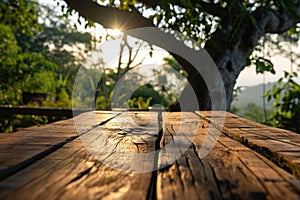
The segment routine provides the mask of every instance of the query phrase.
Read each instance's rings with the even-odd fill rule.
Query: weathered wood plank
[[[118,147],[125,152],[143,153],[150,152],[155,150],[155,142],[157,135],[155,127],[144,127],[148,119],[147,114],[140,113],[133,116],[134,122],[144,126],[136,127],[125,115],[121,115],[101,126],[95,128],[61,147],[54,152],[35,162],[26,168],[5,179],[0,182],[0,199],[66,199],[147,199],[151,190],[152,172],[142,173],[136,173],[130,172],[130,165],[128,171],[122,171],[110,168],[111,166],[107,166],[92,156],[88,149],[101,144],[101,152],[109,151],[113,145]],[[122,159],[118,160],[118,152],[110,152],[116,163],[122,164]],[[142,169],[144,165],[154,165],[156,162],[148,160],[148,162],[139,162]],[[102,143],[96,139],[105,134],[106,142]],[[126,121],[121,128],[119,122]],[[85,141],[87,146],[84,146],[81,140]]]
[[[283,194],[288,199],[299,199],[300,193],[300,184],[299,180],[262,156],[236,141],[227,137],[226,135],[222,134],[217,138],[212,137],[216,134],[210,134],[212,142],[217,141],[215,146],[209,154],[203,158],[199,158],[199,152],[208,133],[210,125],[202,119],[198,124],[185,122],[180,126],[184,126],[186,131],[195,130],[200,123],[200,127],[196,135],[193,139],[193,144],[173,165],[158,172],[158,184],[157,182],[158,199],[174,199],[178,198],[183,199],[187,198],[193,199],[281,199]],[[177,113],[172,113],[164,115],[164,134],[162,144],[168,144],[174,136],[179,127]],[[199,120],[192,114],[188,117],[189,121],[194,120]],[[210,126],[210,132],[215,133],[216,129]],[[192,139],[187,134],[187,138]]]
[[[194,151],[192,147],[188,148],[186,152],[182,152],[182,148],[174,141],[174,137],[185,137],[181,135],[180,127],[187,132],[195,129],[199,123],[195,115],[191,113],[172,113],[163,115],[163,134],[161,142],[161,149],[171,143],[174,145],[171,149],[165,150],[163,153],[168,155],[160,156],[160,165],[167,161],[173,157],[172,153],[179,151],[184,155],[180,157],[172,164],[161,169],[157,173],[157,199],[211,199],[209,198],[220,199],[221,195],[218,191],[218,187],[214,179],[214,175],[207,162],[202,162]]]
[[[260,124],[251,121],[237,116],[227,112],[225,121],[224,126],[222,130],[225,134],[234,139],[239,141],[272,161],[282,168],[300,178],[300,160],[299,156],[300,152],[300,135],[296,133],[290,131],[277,128],[270,127]],[[224,120],[224,118],[216,112],[213,116],[210,111],[202,111],[198,112],[201,117],[210,122],[220,129],[221,129],[220,120]]]
[[[68,119],[43,126],[39,127],[34,127],[26,128],[16,132],[9,134],[0,134],[0,180],[5,178],[39,159],[40,159],[54,151],[62,146],[78,137],[78,133],[74,125],[73,119]],[[112,112],[101,112],[98,116],[98,123],[105,121],[112,117]],[[79,125],[79,131],[84,131],[90,127],[84,127]]]
[[[299,138],[294,136],[294,133],[283,131],[279,129],[269,132],[268,127],[248,121],[226,112],[227,120],[223,119],[222,115],[212,115],[208,112],[203,112],[200,120],[198,115],[191,113],[164,113],[163,122],[157,121],[158,117],[155,112],[130,112],[119,115],[113,118],[109,115],[99,113],[95,115],[88,114],[75,119],[77,131],[71,121],[63,121],[47,126],[24,129],[17,134],[5,134],[0,137],[0,169],[18,165],[18,163],[31,162],[6,175],[0,182],[0,199],[170,199],[283,199],[300,199],[300,181],[294,176],[250,148],[248,143],[240,144],[247,140],[258,146],[269,144],[268,148],[283,154],[287,160],[290,156],[295,165],[300,158],[298,150]],[[199,152],[215,142],[214,148],[205,156]],[[217,131],[219,120],[225,120],[224,134]],[[154,172],[150,171],[160,166],[166,167]],[[244,137],[245,141],[240,140],[234,137]],[[178,159],[171,153],[179,153]],[[285,144],[286,149],[281,147],[281,142]],[[158,130],[159,126],[163,126],[163,131]],[[30,161],[34,155],[40,156]],[[207,121],[211,121],[215,126],[210,125]],[[56,148],[49,153],[49,148]],[[41,155],[40,150],[47,153]],[[158,154],[151,154],[156,150]],[[165,166],[167,162],[172,164]]]

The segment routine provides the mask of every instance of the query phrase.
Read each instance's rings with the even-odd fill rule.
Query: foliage
[[[140,96],[137,98],[131,98],[129,101],[129,108],[147,109],[150,107],[150,102],[152,99],[152,97],[148,97],[146,100],[142,97]]]
[[[272,62],[269,60],[265,58],[260,57],[255,60],[256,69],[256,73],[258,74],[261,73],[261,74],[265,72],[272,72],[270,73],[275,74],[274,66]]]
[[[43,125],[47,123],[51,123],[60,120],[65,119],[65,117],[51,117],[43,116],[25,115],[1,115],[0,118],[0,133],[4,132],[9,133],[16,131],[18,128],[22,128],[32,126],[39,126]]]
[[[250,103],[245,107],[245,111],[242,116],[248,119],[258,122],[263,122],[264,118],[264,116],[261,108],[257,106],[257,105],[253,103]]]
[[[167,100],[157,91],[155,90],[151,84],[147,84],[140,87],[136,90],[135,90],[130,99],[129,106],[131,108],[137,108],[141,109],[143,108],[147,108],[153,105],[157,104],[161,105],[165,105],[167,104]]]
[[[38,22],[38,15],[35,3],[30,1],[0,1],[0,38],[2,42],[0,46],[0,67],[1,71],[0,78],[0,85],[1,95],[0,93],[1,104],[18,104],[20,101],[20,96],[26,80],[33,77],[37,74],[44,70],[47,70],[55,68],[55,64],[46,60],[40,53],[29,51],[24,51],[20,45],[16,38],[22,36],[31,37],[42,29]],[[8,94],[12,93],[12,95]]]
[[[66,19],[60,18],[56,15],[52,8],[40,5],[33,1],[20,1],[8,0],[0,2],[0,38],[1,42],[0,47],[0,104],[9,105],[22,105],[23,101],[22,94],[29,92],[32,94],[48,94],[46,100],[38,100],[34,99],[26,105],[29,106],[60,107],[71,108],[71,96],[73,84],[77,70],[83,59],[84,55],[90,44],[91,38],[90,34],[78,32],[74,28]],[[24,127],[32,125],[38,125],[50,122],[58,119],[53,117],[33,116],[25,116],[18,115],[14,116],[0,116],[0,132],[9,132],[13,131],[18,127]]]
[[[12,31],[13,32],[17,34],[22,34],[30,36],[33,36],[36,32],[37,31],[41,29],[40,25],[38,23],[38,12],[36,8],[36,3],[33,1],[23,1],[8,0],[4,1],[0,1],[0,20],[1,24],[10,27]]]
[[[88,33],[83,33],[76,30],[71,22],[64,18],[59,17],[54,10],[56,8],[40,5],[38,6],[40,22],[43,22],[39,25],[44,29],[40,31],[32,37],[30,37],[23,35],[17,38],[23,50],[42,53],[46,59],[56,64],[57,68],[54,70],[56,86],[56,99],[58,99],[59,93],[61,91],[66,91],[70,98],[72,91],[72,89],[78,68],[83,64],[86,53],[91,47],[91,35]]]
[[[54,73],[51,71],[44,71],[40,72],[33,74],[32,78],[29,78],[24,81],[23,88],[24,86],[23,92],[28,92],[43,93],[45,92],[54,93],[55,86]]]
[[[278,80],[278,85],[274,85],[273,89],[268,91],[265,95],[268,98],[269,102],[272,98],[275,99],[274,106],[273,104],[274,111],[266,122],[268,124],[273,126],[287,129],[298,132],[300,133],[300,123],[299,125],[300,117],[300,102],[299,104],[300,96],[300,85],[293,80],[298,76],[296,72],[288,73],[286,71],[284,77]]]
[[[257,104],[259,102],[252,102],[250,97],[248,96],[257,96],[257,91],[260,85],[256,86],[253,86],[249,88],[245,88],[239,87],[235,88],[234,93],[234,102],[231,106],[230,112],[231,112],[240,116],[259,123],[263,123],[265,119],[264,114],[263,108]],[[269,114],[271,111],[268,109],[265,110]],[[244,94],[243,98],[240,94]],[[246,101],[245,103],[245,99],[249,100],[248,102]],[[258,97],[254,98],[259,100]],[[243,100],[239,99],[242,98]],[[243,101],[241,102],[238,101]]]
[[[241,107],[238,107],[233,104],[230,111],[231,112],[241,117],[243,117],[256,122],[261,123],[265,123],[265,119],[263,110],[261,106],[259,106],[253,102],[249,103],[247,103],[247,104]],[[268,114],[269,115],[272,111],[269,109],[266,110],[266,111]]]
[[[0,38],[3,42],[0,46],[0,61],[1,75],[0,73],[1,104],[10,104],[17,105],[22,103],[21,96],[22,92],[32,91],[33,92],[47,92],[57,100],[65,101],[64,105],[70,107],[71,104],[62,99],[63,97],[70,101],[70,97],[77,70],[83,59],[83,53],[79,54],[76,52],[83,52],[89,47],[91,39],[90,34],[78,32],[74,28],[66,19],[60,18],[56,15],[52,8],[43,5],[39,5],[32,1],[23,1],[19,2],[13,1],[0,2],[1,15],[0,32]],[[44,104],[55,106],[49,102]],[[38,18],[42,22],[38,24]]]
[[[150,83],[145,85],[140,84],[142,82],[141,75],[136,74],[131,72],[130,74],[130,78],[126,79],[122,84],[118,86],[118,90],[122,92],[113,100],[114,104],[113,107],[128,108],[135,108],[144,109],[155,104],[159,104],[167,107],[170,103],[168,98],[164,95],[165,91],[160,90],[160,88],[156,88],[150,80]],[[114,96],[114,92],[116,88],[116,78],[117,74],[112,70],[106,70],[106,73],[102,75],[100,82],[104,81],[103,80],[103,76],[106,76],[105,80],[107,84],[104,87],[98,88],[98,91],[96,99],[96,109],[111,109],[111,103]],[[130,90],[130,88],[135,88],[136,84],[142,85],[133,91]],[[104,92],[104,89],[108,91],[105,92],[109,94],[106,99]],[[127,95],[128,92],[133,92],[129,98]],[[84,96],[83,94],[79,96]],[[88,96],[85,97],[88,98]]]
[[[109,1],[97,1],[102,5],[110,7],[116,7],[122,10],[128,10],[135,8],[152,21],[155,26],[171,31],[176,31],[190,37],[199,44],[205,44],[211,37],[217,28],[228,28],[223,26],[230,26],[229,33],[225,40],[226,44],[229,44],[236,39],[236,37],[244,22],[250,21],[254,28],[260,30],[257,20],[253,11],[260,7],[271,8],[275,11],[280,11],[290,9],[295,11],[295,2],[290,0],[262,1],[258,0],[250,1],[224,0],[210,1],[196,1],[196,2],[188,0],[176,1],[156,1],[120,0],[111,0]],[[223,19],[224,15],[228,18]],[[71,8],[68,12],[71,13]],[[228,21],[231,24],[227,24]]]
[[[263,122],[266,124],[277,127],[288,129],[294,131],[299,132],[299,127],[296,122],[299,121],[299,108],[298,104],[299,94],[299,85],[294,81],[297,77],[297,72],[285,72],[283,77],[278,80],[276,85],[273,86],[273,88],[265,93],[264,98],[267,98],[269,102],[271,101],[275,101],[273,105],[273,110],[269,117]],[[299,24],[289,29],[286,33],[275,35],[266,35],[264,39],[266,42],[261,43],[260,47],[258,47],[259,51],[264,52],[265,45],[266,46],[273,51],[267,51],[267,54],[269,57],[273,55],[283,55],[290,59],[291,65],[291,71],[293,71],[293,65],[297,65],[299,61],[299,52],[294,49],[299,38],[299,33],[300,29]],[[263,73],[266,71],[273,73],[273,64],[267,59],[265,63],[259,68],[257,65],[257,73]]]

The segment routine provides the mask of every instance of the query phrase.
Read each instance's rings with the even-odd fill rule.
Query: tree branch
[[[125,31],[131,29],[142,27],[152,27],[154,26],[151,21],[143,17],[138,11],[133,9],[130,11],[124,10],[120,10],[116,8],[99,5],[99,4],[91,0],[64,0],[68,5],[71,8],[79,12],[79,14],[83,17],[99,23],[106,28],[116,29],[120,29],[121,31]]]
[[[296,24],[300,22],[300,4],[297,4],[293,10],[286,9],[284,10],[276,11],[271,9],[267,7],[261,7],[256,10],[253,14],[257,20],[258,21],[258,25],[261,29],[262,30],[262,34],[267,33],[282,33],[286,31],[292,27]]]

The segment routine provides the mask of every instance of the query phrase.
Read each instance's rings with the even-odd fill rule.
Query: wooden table
[[[92,115],[83,114],[72,119],[61,121],[44,126],[27,128],[11,134],[0,134],[0,199],[174,199],[300,199],[300,135],[292,132],[258,124],[229,113],[204,111],[203,112],[175,113],[135,112],[125,113],[97,112]],[[117,152],[111,151],[105,160],[101,160],[89,149],[89,145],[95,147],[99,144],[99,140],[103,135],[105,139],[100,150],[109,152],[113,147],[121,149],[123,153],[128,153],[126,159],[122,159]],[[156,156],[137,162],[129,156],[152,152],[158,152]],[[172,152],[180,152],[181,156],[174,160],[170,165],[164,166],[168,161],[168,153],[172,157]],[[157,126],[150,126],[153,115],[157,121]],[[185,145],[180,144],[181,141],[190,141],[184,150]],[[78,120],[81,116],[88,123]],[[134,164],[128,166],[128,160]],[[149,171],[151,167],[158,170]],[[172,144],[168,150],[164,148]],[[211,143],[213,148],[209,149]],[[105,162],[111,158],[110,162]]]

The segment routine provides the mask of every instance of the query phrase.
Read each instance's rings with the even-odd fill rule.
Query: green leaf
[[[270,60],[260,57],[255,61],[256,67],[256,72],[257,74],[267,72],[269,72],[273,74],[277,73],[275,72],[273,63]]]
[[[284,72],[284,76],[286,79],[289,75],[289,72],[285,71]]]
[[[293,72],[292,75],[294,77],[298,77],[298,76],[297,72]]]
[[[269,89],[264,95],[265,97],[270,96],[271,92]]]
[[[277,93],[276,96],[276,102],[279,102],[280,100],[280,93]]]

